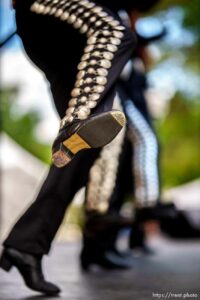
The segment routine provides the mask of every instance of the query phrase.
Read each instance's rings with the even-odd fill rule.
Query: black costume
[[[17,30],[23,42],[25,50],[33,62],[43,71],[49,82],[55,105],[59,114],[62,119],[60,131],[56,142],[60,143],[65,135],[65,130],[68,125],[86,120],[92,115],[110,111],[115,97],[117,81],[123,68],[133,53],[136,41],[133,33],[122,24],[116,13],[119,9],[130,9],[138,6],[132,1],[114,1],[64,0],[16,0],[16,9]],[[50,294],[57,294],[60,289],[45,281],[42,273],[41,262],[42,255],[48,253],[51,243],[64,216],[67,207],[78,190],[88,182],[89,171],[94,162],[98,157],[100,150],[96,149],[92,149],[79,153],[69,165],[62,169],[58,169],[54,166],[51,167],[48,176],[39,193],[36,200],[15,225],[4,243],[5,249],[0,261],[0,266],[8,272],[12,266],[16,266],[29,287],[35,290]],[[150,5],[145,1],[141,1],[140,5]],[[118,123],[125,121],[116,117]],[[79,71],[78,76],[76,69],[77,65]],[[58,145],[54,143],[54,149]],[[120,136],[116,138],[121,140]]]
[[[33,1],[20,1],[16,1],[16,16],[18,32],[22,39],[25,49],[29,56],[34,62],[45,74],[49,82],[56,108],[61,118],[64,117],[68,99],[70,99],[70,92],[73,87],[76,75],[76,67],[80,60],[86,41],[85,35],[80,34],[78,30],[74,28],[77,18],[70,21],[72,25],[60,20],[63,15],[60,10],[56,18],[51,15],[36,14],[30,10],[32,4],[32,10],[36,11],[41,8],[40,4],[48,4],[52,6],[50,11],[56,13],[61,6],[68,3],[68,11],[71,9],[80,14],[87,13],[93,9],[91,17],[95,17],[97,13],[102,13],[102,9],[99,5],[96,13],[95,10],[95,5],[89,1],[39,1],[34,4]],[[45,182],[36,200],[15,225],[4,244],[7,247],[12,247],[28,253],[37,254],[43,254],[48,253],[51,242],[63,218],[66,209],[76,192],[87,183],[89,169],[100,151],[95,149],[80,153],[65,169],[58,169],[52,166]],[[118,78],[123,67],[128,60],[133,51],[135,43],[135,39],[132,33],[126,28],[119,23],[117,15],[113,12],[104,7],[106,22],[111,22],[114,27],[114,32],[123,33],[123,37],[110,40],[109,48],[106,37],[102,37],[100,49],[108,48],[107,51],[114,57],[112,63],[108,60],[104,59],[105,67],[109,64],[109,69],[107,82],[99,92],[101,95],[102,99],[94,110],[96,112],[106,111],[111,109],[115,93],[115,83]],[[95,28],[95,19],[88,21],[91,28]],[[89,27],[85,26],[84,30],[88,35]],[[93,44],[88,46],[90,51],[94,50]],[[101,23],[97,23],[97,28],[101,29]],[[82,69],[85,65],[84,60],[80,68]],[[83,22],[80,28],[83,31]],[[107,14],[112,16],[112,18],[108,18]],[[112,50],[117,52],[108,51],[108,49]],[[84,16],[87,21],[88,16]],[[94,60],[94,65],[98,62]],[[74,175],[79,173],[79,177]],[[117,43],[121,45],[113,45]]]

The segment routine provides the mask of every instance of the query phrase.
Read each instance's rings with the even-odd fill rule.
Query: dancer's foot
[[[31,289],[35,291],[37,291],[47,295],[55,295],[59,293],[60,289],[55,285],[49,282],[45,281],[44,276],[42,270],[41,259],[34,256],[17,250],[12,248],[7,248],[5,249],[4,249],[3,253],[0,259],[0,268],[1,268],[8,272],[14,266],[17,268],[23,278],[26,285]]]
[[[93,148],[103,147],[104,146],[113,140],[123,127],[125,124],[126,119],[123,113],[116,110],[111,111],[97,114],[91,116],[84,120],[75,120],[71,123],[67,123],[61,128],[57,137],[53,144],[52,157],[53,163],[58,167],[62,167],[68,164],[75,155],[82,150]]]
[[[102,268],[111,270],[114,269],[128,269],[132,267],[130,259],[125,257],[120,256],[119,254],[111,250],[107,249],[106,244],[104,244],[103,236],[96,236],[95,238],[93,237],[84,237],[84,243],[83,248],[81,252],[80,259],[81,266],[84,271],[88,270],[92,265],[96,265]]]
[[[85,226],[84,231],[83,246],[80,258],[81,266],[84,270],[90,269],[88,268],[93,265],[97,265],[103,268],[108,269],[127,269],[132,267],[132,263],[130,257],[126,257],[122,255],[117,250],[114,246],[112,242],[112,238],[113,232],[120,230],[122,228],[130,227],[132,223],[132,220],[118,215],[112,214],[108,214],[102,215],[94,214],[89,216]]]

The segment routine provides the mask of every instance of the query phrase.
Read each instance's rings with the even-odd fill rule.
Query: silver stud
[[[55,14],[55,17],[59,17],[63,14],[63,10],[62,9],[58,9]]]
[[[96,21],[97,17],[96,16],[92,16],[89,20],[89,22],[93,23],[94,22]]]
[[[121,31],[125,30],[125,27],[123,26],[116,26],[115,29]]]
[[[114,31],[113,34],[116,38],[123,38],[124,34],[122,32],[118,31]]]
[[[100,95],[96,93],[94,93],[90,95],[89,100],[93,101],[97,101],[100,97]]]
[[[99,68],[98,70],[97,68],[97,74],[101,76],[107,76],[108,75],[108,71],[107,70],[103,68]]]
[[[84,92],[87,93],[89,93],[91,91],[91,87],[87,86],[84,88]]]
[[[49,13],[51,15],[53,15],[55,13],[57,9],[54,7],[53,7]]]
[[[75,109],[74,107],[69,107],[66,111],[66,115],[69,115],[73,113]]]
[[[105,59],[104,59],[100,61],[100,64],[102,67],[107,69],[111,67],[111,62]]]
[[[34,3],[33,4],[30,9],[32,12],[37,12],[37,10],[39,6],[40,5],[36,2]]]
[[[91,30],[90,28],[87,34],[87,35],[89,38],[92,34],[93,36],[94,31],[95,30],[91,28]]]
[[[82,90],[78,88],[74,88],[71,93],[71,94],[72,97],[76,97],[80,95],[81,91]]]
[[[108,50],[112,52],[116,52],[118,48],[114,45],[110,44],[109,44],[107,45],[106,46],[107,50]]]
[[[81,58],[81,61],[88,60],[90,57],[90,53],[88,53],[84,54]]]
[[[87,43],[88,45],[95,44],[97,39],[97,38],[93,36],[91,37],[87,40]]]
[[[111,44],[115,45],[119,45],[121,42],[121,40],[117,38],[110,38],[110,40]]]
[[[42,14],[45,8],[45,6],[41,5],[39,5],[37,9],[37,13],[40,14]]]
[[[46,6],[48,7],[45,7],[43,14],[48,14],[50,12],[51,8],[52,7]]]
[[[94,45],[89,45],[85,47],[84,52],[87,52],[85,53],[93,51],[94,47]]]
[[[74,28],[77,29],[78,29],[82,26],[83,22],[81,19],[77,19],[77,20],[74,24]]]
[[[95,101],[87,101],[89,102],[85,105],[90,109],[94,108],[97,104]]]
[[[114,20],[113,17],[109,16],[108,16],[104,18],[104,22],[105,21],[109,23],[113,21]]]
[[[111,34],[111,32],[107,30],[103,30],[102,33],[104,36],[110,36]]]
[[[112,60],[114,56],[113,53],[109,52],[103,52],[103,57],[108,60]]]
[[[92,65],[96,65],[97,64],[97,60],[94,60],[94,59],[90,61],[89,64]]]
[[[60,128],[63,128],[67,122],[68,122],[69,118],[70,117],[66,116],[61,120],[60,124]]]
[[[75,87],[81,87],[79,86],[83,85],[84,81],[83,79],[78,79],[75,84]]]
[[[107,41],[107,39],[105,38],[100,38],[99,41],[101,43],[106,43]]]
[[[90,9],[94,7],[96,5],[93,3],[88,2],[85,6],[86,8]]]
[[[100,85],[97,85],[96,87],[95,85],[93,89],[95,93],[102,93],[104,90],[105,89],[104,86]]]
[[[88,28],[88,27],[85,23],[80,29],[80,33],[84,34],[85,33],[87,32]]]
[[[62,21],[66,21],[69,17],[69,13],[68,12],[64,12],[61,16],[60,18]]]
[[[93,68],[89,68],[87,71],[87,73],[91,74],[95,74],[95,69]]]
[[[84,106],[80,106],[78,109],[77,114],[78,118],[81,119],[86,119],[90,113],[90,109],[88,109],[88,108]]]
[[[74,107],[77,103],[77,99],[76,98],[72,98],[68,103],[69,108],[70,107]]]
[[[107,81],[106,77],[102,76],[97,76],[96,79],[97,84],[104,85],[108,82]]]
[[[82,7],[78,9],[77,11],[80,15],[84,10],[84,7],[83,9]]]
[[[87,97],[86,96],[82,96],[80,99],[80,100],[81,103],[85,103],[87,101]]]
[[[83,69],[87,66],[87,62],[85,61],[81,62],[80,62],[78,66],[78,70],[82,70]]]
[[[80,79],[84,77],[85,73],[85,71],[83,70],[79,72],[78,71],[77,78],[78,79]]]
[[[99,51],[95,51],[94,53],[93,51],[93,56],[100,57],[101,57],[101,52]]]
[[[73,24],[76,20],[76,15],[73,14],[69,16],[68,21],[69,24]]]
[[[95,46],[97,47],[95,48],[102,49],[106,46],[105,45],[99,44]]]
[[[67,118],[67,122],[71,123],[74,119],[73,116],[68,116]]]
[[[98,6],[94,7],[92,10],[93,12],[98,14],[98,13],[102,12],[102,7]]]
[[[83,16],[86,18],[87,18],[92,14],[89,12],[85,12]]]
[[[98,13],[98,16],[102,18],[107,17],[109,15],[104,11],[102,11]]]
[[[110,25],[114,27],[118,26],[120,23],[120,22],[116,20],[112,20],[114,21],[109,22]]]
[[[100,20],[98,20],[95,24],[96,27],[98,27],[102,25],[104,23]]]
[[[89,84],[93,82],[91,81],[93,81],[91,77],[89,77],[85,79],[84,83]]]

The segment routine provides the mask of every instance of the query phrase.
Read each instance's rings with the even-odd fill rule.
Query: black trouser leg
[[[76,76],[76,67],[81,57],[86,40],[75,28],[50,16],[38,15],[30,11],[30,6],[33,1],[25,1],[17,0],[16,12],[18,32],[22,39],[26,51],[29,56],[34,62],[45,74],[50,83],[55,105],[60,116],[64,117],[65,111]],[[27,252],[35,254],[43,254],[48,252],[50,247],[51,242],[62,220],[67,207],[77,190],[86,184],[89,170],[93,162],[97,156],[98,150],[89,150],[85,153],[80,153],[74,161],[68,166],[62,170],[52,167],[46,180],[36,200],[15,225],[5,242],[5,246],[12,247]],[[134,39],[132,35],[129,31],[124,30],[123,39],[118,48],[113,45],[106,50],[117,49],[108,72],[107,83],[103,91],[100,96],[104,100],[94,109],[99,111],[111,108],[114,95],[114,84],[117,79],[124,64],[125,64],[132,52]],[[102,40],[96,45],[104,45],[103,50],[106,45]],[[97,59],[98,64],[102,64],[102,52],[100,59]],[[95,76],[97,76],[96,71],[95,67]]]
[[[87,175],[93,161],[98,156],[98,150],[91,150],[91,151],[80,153],[72,162],[68,167],[61,169],[52,166],[46,179],[35,201],[15,225],[4,243],[5,246],[15,248],[22,251],[34,254],[44,254],[48,253],[52,241],[63,219],[66,209],[77,191],[87,183]]]

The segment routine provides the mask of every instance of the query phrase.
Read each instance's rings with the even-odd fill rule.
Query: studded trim
[[[84,50],[84,53],[78,66],[78,73],[74,88],[71,93],[72,98],[69,102],[65,117],[61,120],[61,128],[75,119],[85,119],[90,115],[91,111],[97,104],[101,97],[107,83],[109,70],[112,65],[112,61],[124,35],[123,32],[124,28],[117,19],[116,20],[106,12],[103,8],[88,0],[36,0],[31,7],[31,11],[38,14],[47,15],[51,15],[63,22],[70,24],[82,34],[87,35],[87,44]]]
[[[160,194],[159,176],[157,164],[158,152],[158,145],[156,137],[154,133],[151,128],[142,115],[135,106],[131,100],[125,101],[125,112],[129,122],[129,137],[133,145],[134,150],[133,167],[135,193],[136,207],[146,207],[155,205],[155,204],[159,198]]]
[[[117,174],[119,163],[119,157],[121,153],[124,139],[125,135],[125,129],[124,127],[114,140],[109,144],[104,147],[101,152],[98,159],[96,160],[91,169],[89,175],[89,179],[87,187],[86,198],[86,210],[89,211],[93,210],[101,213],[105,213],[109,206],[109,201],[113,192],[115,186]],[[114,108],[118,109],[123,110],[121,106],[119,97],[117,95],[114,103]]]

